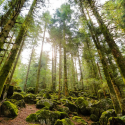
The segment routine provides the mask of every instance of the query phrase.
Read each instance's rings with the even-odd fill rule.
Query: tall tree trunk
[[[56,91],[56,45],[53,45],[53,52],[52,65],[52,75],[53,79],[52,77],[53,81],[52,83],[53,89],[53,91]]]
[[[79,63],[80,71],[81,76],[80,81],[82,85],[82,89],[84,89],[83,84],[83,75],[82,70],[81,61],[79,55],[79,49],[78,52],[78,59]]]
[[[61,51],[61,42],[60,40],[59,49],[59,85],[58,98],[60,101],[61,93],[62,79],[61,81],[62,78],[61,69],[61,61],[62,63],[61,56],[62,56]]]
[[[35,93],[38,93],[39,81],[40,76],[41,64],[42,58],[43,46],[45,37],[46,27],[47,24],[45,24],[44,29],[43,39],[42,42],[41,51],[40,55],[38,68],[37,73],[37,79],[36,84]]]
[[[18,0],[17,3],[15,10],[12,15],[8,22],[7,23],[2,30],[2,32],[0,34],[0,52],[6,39],[10,31],[13,27],[15,24],[17,18],[21,10],[21,9],[23,6],[26,0]]]
[[[30,58],[27,71],[26,80],[24,86],[24,93],[26,91],[26,87],[28,78],[30,68],[31,62],[33,56],[34,50],[34,44],[33,46]]]
[[[97,12],[97,7],[95,6],[95,2],[92,0],[91,0],[87,2],[89,3],[89,4],[93,12],[93,13],[97,20],[101,30],[104,36],[106,41],[110,48],[116,62],[122,76],[124,82],[125,84],[125,60],[120,51],[117,45],[114,40],[112,35],[109,30],[104,23],[100,15],[99,14],[98,10]]]
[[[29,25],[31,21],[30,19],[32,15],[33,9],[34,11],[34,7],[36,4],[37,0],[34,0],[32,5],[27,16],[26,17],[26,18],[20,29],[19,33],[15,41],[15,43],[12,48],[10,53],[12,54],[8,57],[8,59],[2,68],[0,72],[0,80],[1,78],[0,87],[0,98],[3,90],[4,83],[12,66],[13,63],[19,48],[22,40],[24,36],[27,31]]]
[[[76,90],[76,84],[75,73],[75,69],[74,65],[73,56],[71,52],[71,56],[72,66],[72,70],[73,82],[73,90]]]
[[[63,45],[64,51],[64,88],[66,98],[68,96],[69,96],[68,88],[67,77],[67,64],[66,51],[66,45],[65,32],[65,27],[63,30],[63,35],[64,47]],[[65,26],[65,21],[64,23],[64,28]]]
[[[10,74],[10,77],[9,74],[5,83],[6,85],[5,91],[3,95],[3,99],[5,99],[7,95],[7,92],[9,88],[9,86],[11,83],[13,76],[15,70],[20,56],[24,43],[25,37],[24,37],[21,44],[19,51],[17,55],[17,59],[16,57],[14,65]]]

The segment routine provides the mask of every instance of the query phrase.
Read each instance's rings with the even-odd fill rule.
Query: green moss
[[[42,96],[46,99],[51,99],[51,95],[48,93],[46,93]]]
[[[19,100],[24,99],[24,97],[21,93],[17,92],[14,92],[14,93],[11,98],[14,99]]]
[[[101,125],[107,125],[108,121],[109,118],[114,116],[115,117],[116,116],[115,111],[114,109],[110,109],[102,113],[101,117],[100,117],[99,121]]]
[[[87,105],[88,107],[88,102],[83,98],[85,97],[79,97],[75,102],[75,103],[77,106],[79,110],[79,112],[83,114],[83,115],[87,115],[85,114],[89,111],[86,110]]]
[[[10,117],[14,117],[18,115],[18,111],[17,106],[10,102],[10,101],[7,101],[3,102],[3,103],[1,107],[1,111],[4,116]]]
[[[74,116],[72,119],[76,122],[77,122],[81,125],[87,125],[87,124],[82,118],[78,116]]]
[[[35,94],[35,88],[34,87],[30,87],[26,89],[26,92],[29,93]]]
[[[55,123],[54,125],[74,125],[74,123],[72,123],[70,119],[66,118],[61,120],[58,119]]]
[[[60,119],[69,118],[68,114],[65,112],[60,112]]]
[[[27,122],[35,122],[37,119],[36,114],[30,114],[26,119]]]
[[[36,102],[36,96],[35,95],[30,93],[31,94],[27,94],[24,98],[25,102],[29,104],[35,104]]]
[[[93,114],[91,114],[90,117],[91,120],[95,122],[97,122],[99,120],[97,116]]]

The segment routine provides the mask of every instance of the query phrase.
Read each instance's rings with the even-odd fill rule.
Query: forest
[[[45,0],[0,0],[0,125],[125,125],[125,0]]]

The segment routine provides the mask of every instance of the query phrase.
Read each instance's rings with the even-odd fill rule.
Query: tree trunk
[[[15,10],[12,15],[8,22],[7,23],[2,30],[2,32],[0,34],[0,50],[1,50],[8,35],[10,31],[13,27],[15,24],[17,18],[21,10],[21,9],[23,6],[26,0],[18,0]]]
[[[82,85],[82,89],[84,89],[83,84],[83,75],[82,70],[81,61],[79,55],[79,49],[78,52],[78,59],[79,63],[80,71],[81,76],[80,81]]]
[[[60,101],[61,93],[62,79],[61,81],[62,78],[61,69],[61,61],[62,63],[61,56],[62,56],[61,53],[61,42],[60,40],[59,49],[59,85],[58,98]]]
[[[42,57],[43,47],[45,36],[46,29],[46,25],[45,23],[44,31],[42,44],[41,48],[41,52],[40,55],[38,68],[37,73],[37,78],[35,91],[36,95],[38,93],[39,81],[40,76],[41,64]]]
[[[5,84],[7,85],[5,89],[5,91],[3,95],[3,99],[5,99],[7,95],[7,92],[9,88],[9,86],[11,83],[13,76],[15,70],[18,62],[18,60],[20,56],[24,43],[25,38],[23,38],[19,51],[17,55],[17,59],[16,57],[15,62],[12,70],[10,76],[8,76]]]
[[[4,83],[12,66],[13,63],[19,48],[22,40],[24,36],[27,31],[30,21],[31,21],[33,20],[28,20],[31,18],[33,10],[34,10],[34,6],[35,6],[37,1],[35,0],[34,0],[32,5],[27,16],[26,17],[26,18],[23,24],[22,25],[18,35],[15,41],[15,43],[12,48],[10,54],[11,54],[8,58],[8,59],[2,68],[0,72],[0,81],[1,79],[0,86],[0,98],[3,90]]]
[[[6,24],[10,17],[13,12],[14,14],[15,9],[14,9],[16,6],[18,1],[16,0],[11,0],[9,4],[10,4],[10,7],[8,11],[3,15],[2,16],[0,20],[0,24],[1,30],[2,32],[2,26],[3,28],[5,24]]]
[[[7,46],[6,50],[8,50],[10,46],[10,44],[11,44],[13,39],[14,33],[13,34]],[[2,64],[7,52],[8,51],[5,51],[2,57],[0,63],[0,67],[1,65]]]
[[[97,65],[100,78],[102,84],[103,86],[103,81],[102,76],[100,70],[100,68],[98,63],[97,61]],[[103,91],[105,97],[106,99],[106,94],[104,88]]]
[[[75,73],[75,69],[74,65],[73,56],[71,52],[71,56],[72,66],[72,70],[73,82],[73,90],[76,90],[76,84]]]
[[[27,71],[26,80],[24,86],[24,93],[26,91],[26,87],[28,78],[30,67],[32,58],[34,51],[34,44],[33,46],[32,51],[29,62]]]
[[[97,10],[96,6],[94,5],[94,1],[92,0],[87,2],[89,3],[89,4],[93,12],[93,13],[95,16],[97,20],[101,30],[104,36],[106,41],[110,48],[116,62],[122,76],[124,82],[125,84],[125,60],[120,51],[117,45],[114,40],[112,35],[109,30],[104,23],[100,15],[99,16],[99,12]]]

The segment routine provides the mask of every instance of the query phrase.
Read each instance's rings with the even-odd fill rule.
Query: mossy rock
[[[96,122],[100,119],[97,118],[99,117],[93,114],[91,114],[90,117],[91,120],[95,122]]]
[[[65,102],[64,106],[68,107],[71,112],[77,112],[78,110],[77,106],[70,101],[69,100]]]
[[[51,96],[48,92],[44,94],[43,97],[45,99],[51,99]]]
[[[91,114],[95,114],[99,119],[101,115],[104,111],[105,111],[109,109],[113,109],[113,107],[111,99],[107,98],[108,99],[102,99],[99,101],[98,101],[91,105]]]
[[[87,111],[86,107],[88,106],[88,102],[83,98],[85,97],[79,97],[75,102],[75,103],[79,110],[79,112],[83,114],[83,115],[87,115],[88,112]]]
[[[69,118],[68,114],[65,112],[60,112],[60,119]]]
[[[21,87],[14,86],[14,91],[17,92],[22,92],[22,91]]]
[[[36,102],[36,96],[34,94],[30,93],[31,94],[27,94],[24,98],[25,103],[30,104],[35,104]]]
[[[109,117],[110,118],[111,117],[115,117],[116,115],[115,110],[114,109],[110,109],[102,113],[101,118],[100,116],[99,123],[102,125],[107,125]]]
[[[63,112],[69,113],[70,111],[68,107],[60,106],[62,107],[57,107],[57,110]]]
[[[26,92],[29,93],[35,94],[35,87],[30,87],[26,89]]]
[[[50,109],[52,109],[54,106],[53,102],[51,101],[53,100],[45,99],[41,99],[43,100],[38,100],[36,104],[36,108],[41,109],[39,108],[48,107]]]
[[[55,123],[54,125],[74,125],[73,121],[72,123],[71,120],[68,118],[67,118],[60,120],[58,119]]]
[[[87,124],[82,118],[78,116],[75,116],[71,119],[74,119],[72,120],[80,124],[81,125],[87,125]]]
[[[121,116],[123,117],[110,117],[108,120],[108,124],[106,125],[125,125],[125,116]]]
[[[34,114],[30,114],[26,119],[27,122],[37,122],[43,125],[43,124],[50,125],[54,125],[54,124],[57,119],[60,119],[61,115],[62,114],[58,111],[51,111],[43,109],[42,109],[38,111]]]
[[[9,99],[7,100],[21,108],[25,107],[25,103],[24,99],[20,100],[13,99]]]
[[[1,114],[5,116],[6,117],[12,117],[12,118],[17,116],[18,114],[18,110],[17,106],[9,101],[4,101],[2,105],[1,106]]]
[[[25,98],[24,97],[21,93],[17,92],[14,92],[14,93],[11,98],[12,99],[20,100]]]

